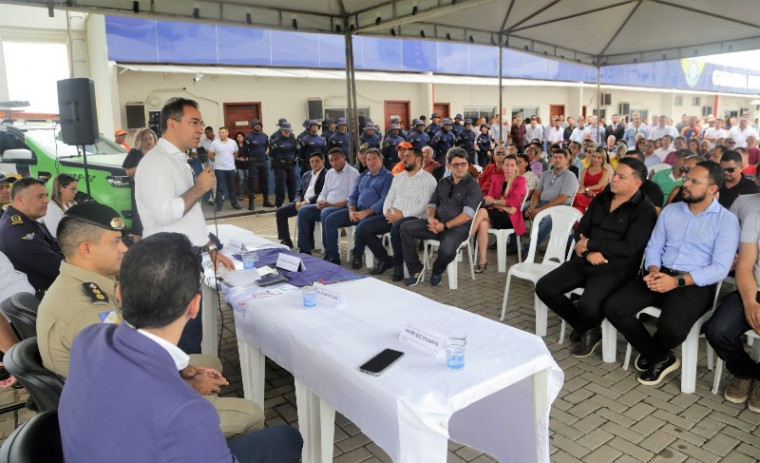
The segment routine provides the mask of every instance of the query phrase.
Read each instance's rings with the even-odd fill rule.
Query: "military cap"
[[[391,122],[394,123],[400,123],[400,118],[395,116],[391,118]]]
[[[442,125],[451,125],[452,123],[452,121],[448,118],[444,118],[442,122]]]
[[[369,147],[369,145],[367,144],[361,144],[358,149],[358,152],[362,152],[367,151],[367,150]]]
[[[305,128],[309,128],[312,123],[312,120],[308,119],[305,119],[302,125]],[[315,121],[314,123],[316,123]]]
[[[456,114],[455,116],[455,120],[458,119],[463,119],[462,115],[460,114]]]
[[[251,122],[251,128],[255,127],[257,125],[262,125],[261,121],[257,119],[253,119]]]
[[[467,124],[472,124],[472,120],[468,118],[464,120],[464,123]]]
[[[346,119],[344,118],[340,118],[337,120],[337,124],[338,126],[343,125],[347,125]]]
[[[480,130],[481,129],[485,127],[490,129],[490,126],[488,124],[484,123],[483,122],[480,126]]]
[[[285,122],[279,125],[279,126],[281,130],[285,130],[290,131],[292,130],[292,127],[290,123],[289,122]]]
[[[364,130],[371,129],[376,129],[375,125],[373,123],[369,122],[365,124]]]
[[[286,118],[283,117],[283,118],[278,119],[278,126],[282,126],[283,124],[288,122]]]
[[[425,125],[425,122],[423,120],[417,119],[416,121],[415,119],[414,125],[415,127],[419,125]]]
[[[0,183],[6,182],[9,184],[11,184],[17,180],[17,177],[13,176],[6,176],[4,173],[0,172]]]
[[[305,124],[304,125],[305,128],[309,128],[313,125],[315,125],[319,126],[319,123],[315,120],[307,120]]]
[[[431,118],[440,118],[441,116],[437,113],[433,113],[431,116]]]
[[[68,209],[61,220],[79,220],[112,231],[121,231],[125,229],[125,225],[118,212],[109,206],[93,201],[87,201],[75,205]]]
[[[397,124],[392,124],[389,129],[390,130],[400,130],[400,126]]]

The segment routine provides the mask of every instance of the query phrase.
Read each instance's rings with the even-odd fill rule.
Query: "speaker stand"
[[[90,183],[88,167],[86,151],[86,145],[82,144],[81,146],[83,157],[85,180],[87,194],[90,199],[92,199],[90,188]]]

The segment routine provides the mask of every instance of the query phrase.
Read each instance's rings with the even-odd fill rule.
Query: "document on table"
[[[244,270],[240,271],[236,271],[224,274],[221,278],[232,286],[242,288],[253,286],[260,278],[259,273],[254,270]]]

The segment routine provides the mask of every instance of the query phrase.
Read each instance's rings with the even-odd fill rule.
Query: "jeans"
[[[191,161],[191,166],[193,170],[195,178],[202,172],[203,168],[203,164],[199,158],[193,158],[189,161]],[[211,196],[211,190],[204,194],[202,198],[202,203],[208,202]]]
[[[428,224],[427,219],[415,219],[404,223],[400,228],[401,232],[401,243],[403,259],[411,276],[423,269],[417,250],[416,239],[435,239],[440,241],[437,257],[432,267],[432,274],[441,275],[446,268],[456,257],[456,251],[462,243],[468,236],[470,225],[470,221],[464,224],[439,233],[430,232],[427,228]]]
[[[366,245],[377,259],[382,262],[388,261],[391,258],[382,243],[381,235],[390,232],[391,240],[391,245],[393,250],[392,263],[395,267],[403,264],[403,260],[401,246],[401,236],[400,232],[402,224],[417,218],[413,217],[404,217],[391,225],[385,218],[385,216],[371,216],[360,222],[361,226],[357,226],[355,233],[356,240]]]
[[[298,240],[298,247],[300,252],[310,253],[314,248],[314,232],[315,222],[320,221],[324,227],[326,216],[338,210],[341,208],[330,207],[319,210],[316,205],[309,205],[301,206],[297,214]],[[325,250],[327,249],[324,244],[324,238],[325,234],[323,229],[323,246]]]
[[[238,190],[238,195],[243,197],[248,178],[248,169],[247,167],[243,169],[236,169],[237,180]]]
[[[215,170],[217,185],[216,189],[217,193],[217,197],[216,210],[218,211],[222,210],[223,202],[222,198],[225,193],[227,194],[233,207],[238,206],[237,199],[234,192],[235,174],[235,170]]]
[[[747,321],[742,300],[738,292],[734,291],[725,297],[705,326],[705,336],[720,358],[726,362],[727,369],[737,377],[760,379],[760,367],[745,350],[742,337],[745,332],[752,329]],[[760,292],[757,292],[756,300],[760,301]]]
[[[323,227],[323,241],[325,252],[325,257],[332,259],[340,259],[340,254],[338,242],[339,238],[338,228],[353,226],[355,224],[349,220],[348,208],[342,208],[331,212],[331,213],[323,215],[322,221]],[[360,247],[363,254],[364,245],[357,243],[361,240],[355,239],[356,246]],[[354,254],[359,256],[362,254]]]
[[[227,444],[231,452],[237,459],[241,463],[295,463],[300,460],[303,443],[300,433],[293,427],[286,425],[278,425],[239,436],[228,440]]]

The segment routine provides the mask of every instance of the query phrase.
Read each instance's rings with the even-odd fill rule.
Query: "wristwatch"
[[[449,227],[448,226],[446,222],[445,223],[444,221],[443,226],[444,231],[447,231]]]
[[[210,244],[202,247],[201,250],[202,253],[209,253],[212,251],[213,251],[217,250],[217,246],[213,243]]]
[[[679,276],[677,279],[677,287],[682,287],[686,286],[686,282],[684,277],[683,276]]]

